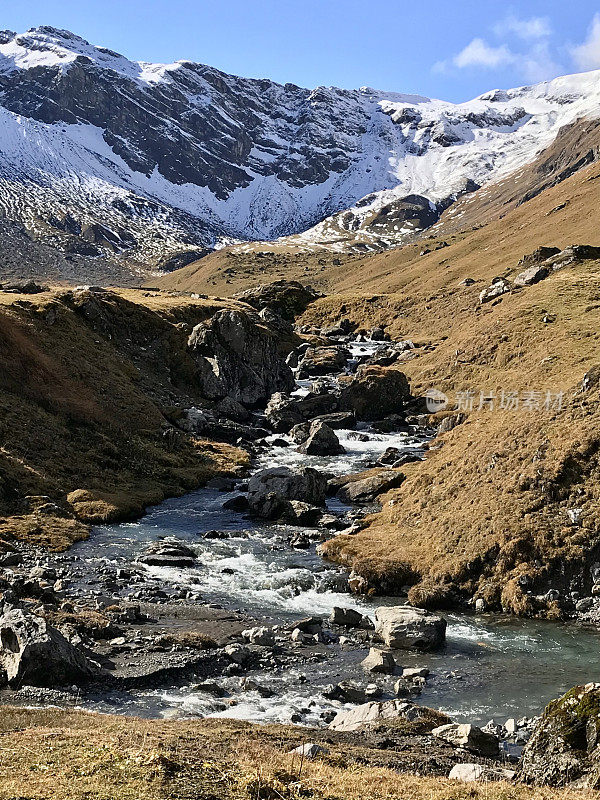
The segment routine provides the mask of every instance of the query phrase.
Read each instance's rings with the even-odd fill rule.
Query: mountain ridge
[[[128,267],[133,280],[182,265],[226,244],[295,235],[299,249],[319,247],[343,252],[380,250],[401,244],[436,221],[457,198],[527,163],[555,139],[561,127],[583,116],[600,116],[600,73],[583,73],[528,87],[488,92],[466,103],[453,104],[416,95],[319,87],[312,90],[267,80],[239,78],[190,61],[160,64],[133,61],[66,31],[43,26],[24,33],[0,32],[0,154],[0,207],[5,218],[24,227],[31,237],[87,264],[93,276],[95,259]]]

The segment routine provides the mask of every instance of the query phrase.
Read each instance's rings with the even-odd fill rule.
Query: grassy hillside
[[[327,736],[324,745],[329,752],[312,761],[288,754],[291,749],[308,741],[321,740],[324,732],[284,726],[254,726],[229,720],[174,721],[152,721],[116,716],[111,717],[52,709],[36,711],[4,707],[0,709],[0,729],[4,746],[0,774],[0,800],[26,799],[33,800],[179,800],[271,800],[309,798],[316,800],[515,800],[584,800],[593,796],[591,792],[532,788],[504,783],[465,784],[436,777],[423,778],[397,771],[395,764],[403,755],[394,749],[377,749],[363,740],[363,735],[336,737]]]
[[[458,201],[445,212],[437,225],[417,237],[412,244],[370,256],[352,256],[321,251],[317,253],[304,251],[292,242],[258,243],[227,248],[154,281],[161,288],[182,291],[221,293],[229,295],[253,285],[281,278],[294,279],[311,284],[325,292],[402,292],[451,286],[458,277],[477,272],[483,277],[501,274],[523,255],[541,244],[554,244],[563,247],[574,242],[600,244],[600,231],[597,224],[597,210],[600,197],[600,122],[584,120],[562,130],[556,141],[533,162],[517,172]]]
[[[213,314],[219,307],[236,305],[228,302],[152,297],[126,290],[100,294],[57,290],[37,295],[0,294],[0,514],[0,536],[14,535],[58,549],[87,534],[85,524],[138,514],[144,506],[195,487],[217,472],[235,470],[247,458],[242,452],[224,445],[200,441],[180,432],[169,437],[172,415],[180,404],[192,404],[196,392],[185,350],[185,330]]]
[[[521,613],[534,613],[542,608],[528,601],[518,585],[541,592],[551,586],[565,590],[571,577],[579,573],[590,591],[589,573],[581,567],[597,559],[599,544],[597,509],[600,474],[596,457],[600,411],[597,390],[579,394],[583,374],[597,365],[600,330],[600,265],[592,260],[569,266],[534,286],[517,289],[494,304],[479,306],[478,294],[497,274],[513,277],[518,272],[517,259],[536,245],[599,240],[585,235],[594,210],[586,205],[596,196],[600,169],[594,164],[570,179],[571,203],[561,213],[572,215],[565,227],[550,228],[542,211],[558,203],[564,183],[449,247],[392,269],[393,253],[372,258],[371,266],[379,272],[379,281],[402,285],[401,291],[371,297],[350,293],[322,299],[309,308],[303,322],[320,322],[339,316],[342,303],[345,315],[362,324],[387,323],[393,335],[426,344],[417,358],[403,365],[416,395],[433,386],[447,393],[454,402],[461,391],[474,390],[476,400],[467,422],[445,435],[433,446],[423,467],[414,467],[408,480],[366,530],[351,539],[340,538],[328,546],[329,555],[357,569],[382,589],[422,581],[413,598],[439,595],[440,585],[483,597],[492,605]],[[505,411],[497,408],[502,391],[565,393],[562,410]],[[480,391],[496,394],[496,410],[477,410]],[[581,509],[580,522],[575,526],[569,521],[568,510]],[[461,282],[470,276],[475,282],[468,287]],[[556,613],[556,608],[544,607],[545,613]]]
[[[555,604],[530,599],[552,587],[564,592],[578,575],[584,591],[592,590],[586,566],[600,555],[600,532],[597,521],[600,471],[596,456],[599,447],[600,409],[597,388],[578,394],[584,374],[598,364],[600,328],[600,264],[588,260],[556,272],[539,284],[512,291],[495,303],[479,305],[479,293],[497,276],[516,277],[520,258],[542,245],[564,247],[576,243],[600,245],[597,210],[600,205],[600,165],[594,161],[599,133],[598,123],[584,123],[564,132],[562,146],[548,149],[537,161],[510,179],[480,191],[457,206],[464,211],[463,229],[449,210],[432,237],[403,248],[327,266],[325,270],[288,256],[289,276],[313,281],[331,292],[311,305],[299,322],[326,326],[343,316],[366,328],[383,323],[394,338],[410,338],[419,345],[416,358],[402,364],[416,395],[433,386],[449,394],[451,406],[460,392],[472,390],[477,398],[466,422],[440,438],[432,447],[424,464],[408,467],[409,478],[358,536],[339,537],[325,547],[327,555],[364,574],[379,591],[395,591],[414,583],[411,598],[423,603],[443,602],[450,592],[484,597],[490,606],[527,614],[560,614]],[[508,411],[497,408],[502,391],[565,393],[561,409]],[[480,391],[496,394],[496,410],[477,409]],[[230,276],[232,289],[260,277]],[[191,283],[200,276],[196,266],[187,274]],[[571,523],[569,511],[577,508],[578,524]],[[236,264],[235,259],[223,253],[218,258]],[[251,257],[268,265],[272,259]],[[472,225],[477,217],[487,224]]]

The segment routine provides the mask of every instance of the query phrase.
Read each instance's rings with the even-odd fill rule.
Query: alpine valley
[[[379,92],[368,87],[352,91],[320,87],[314,90],[227,75],[207,66],[184,61],[168,64],[137,63],[66,31],[41,26],[24,34],[0,32],[0,208],[2,212],[2,256],[8,270],[41,269],[57,280],[88,274],[121,283],[182,266],[230,243],[293,237],[292,248],[366,253],[407,242],[436,223],[443,211],[461,197],[526,165],[554,141],[563,126],[600,112],[600,78],[595,71],[509,91],[493,91],[459,106],[419,96]]]
[[[0,734],[0,799],[69,800],[590,800],[600,785],[600,70],[510,90],[495,90],[461,104],[370,89],[303,88],[232,76],[198,63],[138,63],[67,31],[42,26],[22,34],[0,31]]]

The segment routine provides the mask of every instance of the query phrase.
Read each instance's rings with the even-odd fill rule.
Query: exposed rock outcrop
[[[524,750],[520,766],[520,778],[531,783],[596,789],[600,788],[600,683],[591,683],[571,689],[561,698],[550,703],[545,710]]]
[[[284,319],[292,321],[306,310],[309,304],[322,295],[309,286],[305,286],[297,281],[280,280],[267,284],[263,284],[236,294],[235,298],[250,305],[258,310],[266,308],[280,316]]]
[[[188,347],[197,367],[197,378],[204,396],[213,400],[229,397],[249,407],[267,402],[273,393],[281,391],[291,391],[294,385],[292,372],[279,353],[277,339],[268,328],[258,325],[243,311],[223,310],[214,315],[208,323],[202,323],[194,327],[188,341]]]
[[[329,492],[347,504],[370,504],[376,501],[378,496],[392,489],[397,488],[404,482],[405,474],[395,469],[381,469],[376,471],[369,471],[365,473],[359,473],[332,478],[328,485]]]
[[[5,677],[5,681],[12,687],[20,687],[26,685],[45,687],[56,687],[87,680],[98,672],[98,668],[79,650],[69,643],[59,631],[47,624],[43,618],[26,612],[18,608],[13,608],[0,616],[0,667]]]

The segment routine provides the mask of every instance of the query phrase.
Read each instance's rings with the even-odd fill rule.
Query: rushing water
[[[322,561],[313,548],[296,551],[286,542],[293,528],[253,520],[222,507],[229,494],[205,489],[162,503],[137,522],[95,528],[89,540],[76,545],[70,552],[79,559],[81,592],[95,592],[95,574],[105,566],[129,567],[151,541],[168,536],[192,545],[199,556],[194,569],[145,568],[148,578],[166,589],[197,591],[203,599],[277,624],[309,614],[327,615],[334,605],[353,607],[373,616],[375,606],[400,602],[393,598],[377,598],[372,604],[348,594],[345,572]],[[427,666],[432,674],[420,701],[445,711],[457,719],[482,723],[493,717],[501,721],[509,717],[537,714],[549,700],[575,684],[600,679],[600,636],[596,632],[570,626],[489,615],[476,616],[448,613],[447,645],[442,651],[430,654],[404,653],[401,666]],[[297,713],[305,724],[320,724],[322,712],[342,704],[323,699],[322,688],[345,678],[368,683],[360,665],[366,650],[345,649],[336,644],[327,646],[323,661],[280,673],[257,676],[260,683],[274,690],[274,697],[265,699],[256,692],[241,692],[239,677],[219,681],[230,690],[232,701],[217,700],[190,687],[156,691],[109,694],[86,703],[99,710],[155,716],[186,715],[232,716],[251,720],[288,722]],[[368,432],[368,441],[357,441],[354,431],[337,431],[346,453],[336,457],[310,457],[299,454],[294,447],[273,445],[258,460],[257,467],[304,464],[338,474],[362,470],[389,446],[418,452],[423,440],[405,433],[387,435]],[[393,677],[378,677],[384,697],[392,697]],[[228,531],[228,539],[205,539],[202,534],[212,530]],[[353,356],[374,346],[354,345]]]

